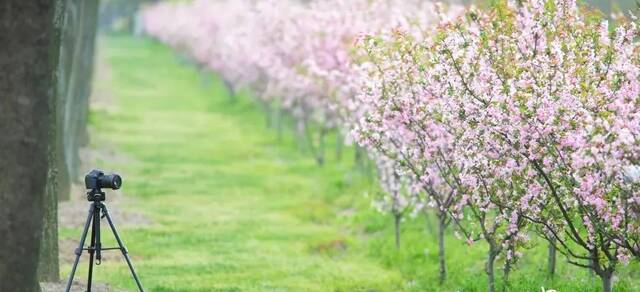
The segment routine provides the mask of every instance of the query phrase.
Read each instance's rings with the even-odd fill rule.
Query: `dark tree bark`
[[[555,240],[554,240],[548,244],[548,268],[549,278],[553,278],[555,274],[556,264],[556,253]]]
[[[442,285],[446,280],[447,274],[446,270],[445,247],[446,247],[445,242],[445,230],[447,226],[446,219],[446,213],[442,211],[438,211],[438,239],[439,261],[439,281]]]
[[[77,32],[73,29],[76,24],[77,12],[76,4],[72,1],[68,0],[63,0],[63,17],[62,26],[60,29],[61,44],[59,52],[59,62],[57,67],[56,90],[56,126],[55,155],[56,181],[59,201],[65,201],[69,199],[69,195],[71,179],[66,148],[67,142],[65,135],[67,132],[64,121],[68,119],[65,115],[69,97],[73,92],[70,81],[73,77],[73,57],[72,55]]]
[[[612,280],[613,273],[611,273],[607,272],[607,273],[600,275],[600,276],[602,280],[602,291],[605,292],[611,292],[612,290],[613,285]]]
[[[394,213],[394,220],[395,242],[396,250],[400,250],[400,245],[401,229],[401,223],[402,215],[399,213]]]
[[[57,144],[57,159],[59,194],[60,200],[66,200],[69,196],[70,182],[78,180],[80,163],[79,154],[79,149],[88,144],[88,136],[86,127],[87,121],[94,59],[95,41],[98,14],[98,0],[65,0],[66,4],[60,56],[60,64],[58,68],[58,78],[57,129],[58,133]]]
[[[306,145],[307,148],[311,153],[315,159],[318,166],[323,166],[325,161],[325,139],[329,129],[324,125],[320,125],[318,136],[318,145],[316,146],[311,127],[310,126],[311,122],[305,118],[302,123],[303,123],[303,128]]]
[[[602,292],[611,292],[613,288],[613,276],[615,269],[617,263],[615,259],[607,258],[609,259],[600,259],[600,253],[596,250],[591,250],[591,269],[597,276],[601,278],[602,284]]]
[[[60,173],[57,166],[59,161],[57,153],[57,124],[58,118],[55,113],[57,106],[58,98],[57,96],[53,98],[51,110],[54,117],[49,127],[49,136],[51,143],[48,152],[48,156],[49,166],[47,178],[47,184],[44,198],[43,223],[42,234],[38,267],[38,278],[39,282],[57,282],[59,278],[58,239],[58,197],[61,190],[59,182]],[[52,31],[53,39],[51,53],[55,56],[59,56],[61,35],[65,9],[66,0],[55,0],[54,22]],[[54,72],[52,82],[52,91],[57,93],[58,71]],[[59,58],[55,58],[54,68],[59,66]]]
[[[492,292],[496,291],[495,290],[495,267],[494,269],[495,260],[499,253],[498,248],[495,244],[496,243],[489,242],[489,248],[487,260],[486,265],[486,272],[488,279],[488,284],[487,291]]]
[[[276,111],[275,115],[277,132],[277,140],[279,144],[282,143],[283,139],[283,133],[284,121],[283,110],[281,106],[280,105],[276,105]]]
[[[324,127],[326,126],[321,126],[321,128],[319,134],[319,139],[317,153],[316,161],[319,166],[323,166],[325,162],[325,139],[328,132],[328,129]]]
[[[55,168],[51,166],[47,178],[47,185],[44,198],[44,209],[42,215],[43,222],[41,243],[40,250],[38,268],[38,280],[41,282],[57,282],[59,279],[58,241],[58,222],[57,218],[58,214],[57,209],[58,206],[56,174],[57,172]],[[55,162],[54,150],[50,148],[49,162]]]
[[[509,290],[509,278],[512,267],[512,262],[507,260],[504,266],[503,277],[503,283],[501,291],[504,292],[510,291]]]
[[[50,156],[53,138],[51,129],[54,119],[54,103],[53,76],[56,68],[58,43],[55,32],[56,0],[5,0],[0,5],[0,60],[2,71],[0,75],[0,136],[0,143],[0,210],[0,233],[3,237],[0,243],[0,291],[39,291],[38,278],[38,263],[42,236],[45,195],[50,166]]]
[[[228,81],[224,79],[222,79],[223,84],[227,92],[229,99],[229,101],[233,103],[233,102],[237,101],[237,95],[231,82]]]
[[[92,82],[93,78],[95,49],[98,19],[99,0],[85,0],[82,7],[83,15],[82,27],[83,25],[81,63],[80,68],[81,72],[79,85],[81,88],[79,91],[77,111],[76,128],[74,134],[75,138],[73,146],[73,158],[70,172],[72,181],[78,181],[82,174],[80,168],[81,163],[79,153],[79,148],[89,145],[89,140],[87,127],[90,103],[90,98],[92,91]]]
[[[50,164],[47,187],[44,200],[43,229],[38,270],[39,281],[55,282],[59,280],[57,204],[58,199],[68,199],[70,191],[70,182],[78,179],[79,159],[79,148],[87,143],[86,125],[88,113],[92,74],[96,24],[97,20],[98,0],[81,1],[57,0],[54,30],[54,39],[57,44],[52,50],[52,54],[59,56],[56,73],[54,79],[53,85],[57,94],[54,105],[55,110],[55,121],[52,121],[50,132],[54,146],[50,148],[49,158]]]

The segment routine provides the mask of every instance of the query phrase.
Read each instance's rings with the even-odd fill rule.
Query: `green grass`
[[[242,94],[232,103],[221,83],[214,76],[201,72],[169,49],[152,41],[120,36],[110,36],[103,39],[100,54],[110,67],[112,80],[98,80],[94,88],[110,90],[116,99],[112,109],[94,108],[91,113],[93,148],[106,143],[131,159],[112,161],[103,158],[96,167],[118,170],[124,177],[124,192],[132,199],[126,211],[142,213],[155,222],[151,227],[121,228],[120,232],[131,253],[143,283],[148,291],[481,291],[487,286],[483,269],[486,247],[480,244],[469,247],[448,234],[447,240],[448,280],[442,287],[438,283],[436,238],[428,232],[423,217],[404,222],[401,251],[394,249],[392,218],[373,211],[365,194],[373,194],[378,191],[374,183],[353,166],[353,149],[345,149],[344,159],[339,163],[330,150],[327,165],[318,168],[310,154],[302,153],[290,134],[278,143],[275,130],[266,128],[264,115],[248,96]],[[556,280],[548,280],[545,275],[545,246],[541,245],[528,252],[512,275],[512,291],[540,291],[542,287],[566,291],[598,291],[601,283],[585,271],[566,265],[560,257]],[[96,279],[129,290],[136,289],[122,261],[110,260],[98,267]],[[639,290],[637,266],[623,268],[615,291]],[[60,236],[64,239],[77,239],[80,229],[61,229]],[[79,269],[78,279],[85,279],[85,265]],[[67,276],[70,266],[62,267],[63,276]],[[113,244],[113,240],[105,240],[104,246]]]

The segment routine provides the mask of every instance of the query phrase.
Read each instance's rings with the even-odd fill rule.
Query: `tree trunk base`
[[[395,244],[396,250],[399,250],[400,248],[400,238],[401,232],[400,228],[401,220],[401,216],[398,214],[394,214],[395,232]]]
[[[439,268],[439,283],[442,284],[446,281],[447,273],[446,269],[445,248],[445,240],[444,235],[445,237],[446,221],[446,214],[442,212],[438,212],[438,217],[439,221],[438,226],[438,246]]]

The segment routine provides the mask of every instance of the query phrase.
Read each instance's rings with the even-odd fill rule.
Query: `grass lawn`
[[[125,211],[141,213],[154,222],[149,226],[119,228],[146,290],[152,291],[484,291],[486,286],[484,267],[485,245],[479,244],[470,247],[451,236],[447,237],[448,281],[442,287],[438,285],[436,237],[427,231],[424,217],[406,220],[403,225],[401,250],[394,249],[392,217],[372,211],[369,197],[379,191],[373,181],[354,167],[353,150],[347,147],[339,163],[331,150],[325,167],[317,167],[311,155],[300,151],[291,134],[278,143],[275,129],[267,128],[264,114],[247,95],[240,94],[233,102],[220,82],[212,75],[202,72],[166,47],[152,41],[122,36],[107,36],[101,40],[100,57],[109,67],[111,78],[97,81],[95,89],[108,88],[115,98],[109,110],[98,106],[91,111],[92,145],[97,148],[105,142],[130,159],[99,159],[97,167],[117,170],[124,175],[124,193],[131,198]],[[585,271],[570,266],[558,257],[558,273],[553,281],[546,278],[546,246],[533,244],[511,276],[511,291],[541,291],[541,287],[563,291],[599,291],[600,282]],[[129,290],[136,290],[124,262],[111,258],[96,269],[96,280]],[[614,287],[615,291],[638,291],[638,264],[623,268]],[[60,229],[60,239],[77,239],[80,233],[80,227]],[[87,268],[82,261],[77,279],[84,280]],[[70,264],[63,264],[62,277],[68,276]],[[102,246],[114,244],[109,237]]]

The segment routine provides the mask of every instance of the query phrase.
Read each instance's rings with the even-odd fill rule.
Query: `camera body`
[[[116,190],[120,188],[122,184],[122,179],[118,174],[114,174],[106,175],[103,171],[97,170],[91,170],[85,177],[85,183],[86,189],[94,189],[99,190],[105,188]]]
[[[88,191],[87,195],[87,199],[91,201],[97,199],[101,201],[105,201],[105,193],[101,191],[103,188],[116,190],[120,188],[122,184],[122,178],[117,174],[106,174],[100,170],[91,170],[85,177],[85,186]]]

